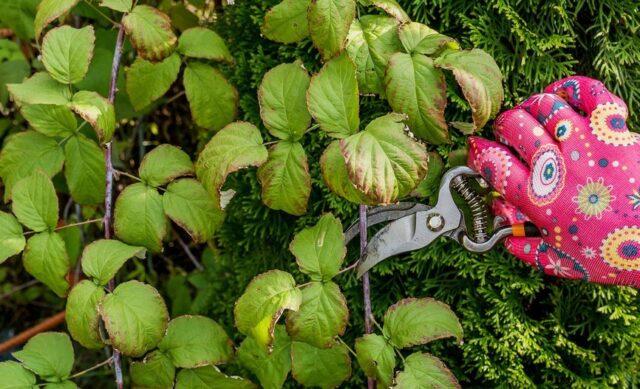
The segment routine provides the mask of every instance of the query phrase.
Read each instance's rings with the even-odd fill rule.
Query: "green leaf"
[[[248,337],[242,342],[238,350],[238,359],[240,364],[252,372],[258,379],[262,387],[266,389],[277,389],[282,387],[291,369],[291,341],[283,325],[275,325],[275,338],[271,353],[267,353],[263,346],[259,344],[254,338]]]
[[[326,63],[317,75],[312,76],[307,94],[307,100],[309,111],[322,130],[326,131],[331,136],[337,138],[344,138],[357,132],[359,125],[359,102],[357,81],[355,75],[355,67],[347,55],[343,54]]]
[[[133,280],[118,285],[113,292],[107,295],[98,307],[112,346],[126,356],[138,357],[156,347],[164,335],[168,324],[168,312],[164,301],[156,289],[152,286]]]
[[[83,243],[84,238],[82,229],[80,225],[69,227],[68,224],[65,228],[56,232],[64,239],[66,250],[68,254],[70,262],[70,267],[74,268],[81,254],[83,248],[84,242]]]
[[[285,309],[297,311],[301,302],[301,292],[296,286],[295,280],[289,273],[278,270],[272,270],[254,277],[241,296],[236,302],[234,309],[235,324],[239,331],[246,335],[253,337],[260,346],[266,349],[270,349],[274,338],[274,327]]]
[[[262,186],[262,199],[265,205],[276,210],[282,210],[293,215],[303,215],[307,209],[307,204],[311,190],[311,179],[306,155],[302,145],[298,142],[281,141],[270,147],[268,160],[258,170],[258,178]]]
[[[55,80],[65,84],[75,84],[82,80],[87,73],[93,54],[95,39],[94,28],[90,25],[80,29],[78,29],[68,26],[62,26],[51,30],[44,36],[42,44],[42,59],[44,67]]]
[[[31,175],[17,182],[13,189],[12,196],[13,200],[12,207],[13,212],[21,223],[32,230],[38,232],[55,228],[57,224],[58,216],[58,201],[54,186],[45,173],[38,171]]]
[[[26,243],[22,227],[12,214],[0,211],[0,264],[9,258],[20,253],[24,248]]]
[[[175,389],[207,389],[211,388],[222,389],[255,389],[256,387],[253,383],[241,377],[227,376],[219,371],[215,366],[205,366],[192,369],[183,369],[178,374]]]
[[[138,57],[130,67],[126,69],[126,89],[132,104],[136,111],[141,111],[157,99],[161,97],[167,92],[178,76],[181,64],[180,56],[177,54],[173,54],[159,62],[153,63]]]
[[[0,362],[0,377],[4,377],[0,382],[0,389],[33,389],[36,385],[36,376],[17,362],[13,361]]]
[[[64,154],[62,148],[55,139],[43,135],[34,131],[28,131],[10,135],[0,153],[0,175],[5,186],[5,201],[9,200],[16,182],[31,175],[37,171],[41,171],[52,177],[62,170],[64,159]]]
[[[311,118],[306,105],[306,94],[310,81],[310,77],[300,61],[295,63],[281,64],[275,67],[265,74],[258,90],[258,97],[260,105],[260,114],[265,126],[274,137],[296,141],[303,136],[309,126]]]
[[[305,38],[309,35],[309,27],[307,17],[308,10],[311,0],[284,0],[268,11],[265,16],[263,25],[261,27],[261,31],[264,36],[271,40],[283,43],[291,43],[299,41]]]
[[[106,143],[110,141],[113,135],[115,128],[115,113],[113,105],[105,98],[100,95],[96,92],[88,91],[79,91],[74,95],[72,100],[69,104],[70,108],[85,120],[93,127],[102,143]]]
[[[130,368],[131,379],[133,388],[142,389],[172,389],[176,373],[175,368],[171,361],[166,355],[159,351],[153,351],[145,356],[142,361],[135,361],[131,363]]]
[[[177,51],[186,57],[206,59],[217,61],[224,61],[232,63],[233,59],[223,39],[215,32],[209,29],[202,27],[194,27],[184,31],[179,38]]]
[[[177,147],[169,144],[161,144],[145,155],[139,167],[139,177],[146,183],[151,186],[157,187],[166,184],[179,177],[194,175],[194,167],[188,154]]]
[[[385,387],[389,387],[392,380],[396,363],[394,348],[381,336],[376,334],[367,334],[362,337],[356,339],[355,348],[358,362],[367,377],[374,378]]]
[[[121,267],[132,257],[145,258],[146,251],[143,247],[131,246],[117,240],[105,239],[99,239],[86,246],[83,252],[82,259],[82,267],[83,273],[92,278],[95,283],[101,286],[105,286],[116,274]]]
[[[174,319],[169,323],[166,334],[158,346],[158,349],[168,356],[176,367],[185,368],[193,368],[208,365],[215,365],[228,362],[234,355],[233,344],[222,327],[212,319],[202,316],[181,316]]]
[[[117,199],[115,205],[115,217],[114,228],[116,236],[123,241],[132,245],[143,246],[153,252],[162,252],[162,241],[166,235],[167,231],[167,221],[164,213],[162,197],[155,188],[150,187],[143,183],[136,183],[126,187],[120,194]]]
[[[80,0],[42,0],[38,7],[34,22],[35,38],[38,40],[44,27],[45,27],[53,21],[68,13]]]
[[[342,51],[345,47],[345,41],[351,24],[354,19],[356,11],[356,4],[354,0],[313,0],[310,5],[308,11],[308,23],[310,35],[315,47],[319,50],[324,60],[331,59]]]
[[[450,142],[444,115],[446,103],[446,86],[443,73],[433,65],[433,60],[421,54],[414,54],[396,53],[390,58],[385,78],[387,99],[394,111],[408,114],[408,124],[412,132],[420,138],[434,144],[440,144]]]
[[[21,1],[3,1],[0,5],[0,21],[9,28],[14,31],[17,36],[24,41],[28,41],[34,38],[34,21],[37,7],[41,0],[23,0]]]
[[[132,11],[123,17],[122,22],[127,35],[129,36],[132,44],[136,49],[140,57],[149,61],[159,61],[169,56],[173,52],[177,42],[177,38],[172,29],[170,18],[164,13],[153,7],[145,5],[137,5]]]
[[[101,0],[100,6],[107,7],[113,9],[113,10],[125,13],[131,11],[131,9],[133,5],[133,0]]]
[[[165,214],[173,221],[186,231],[195,242],[199,243],[203,243],[212,238],[216,230],[221,226],[224,219],[224,212],[218,209],[215,200],[204,188],[201,183],[194,179],[181,179],[171,183],[162,197],[164,210]]]
[[[0,105],[5,106],[9,100],[9,92],[6,85],[11,84],[20,83],[31,74],[30,65],[23,59],[18,60],[11,60],[0,63]]]
[[[49,137],[54,137],[56,136],[65,137],[72,134],[77,128],[77,121],[72,111],[67,106],[45,105],[26,105],[21,108],[21,112],[24,117],[29,123],[33,129]]]
[[[370,3],[374,6],[381,9],[401,23],[406,23],[412,21],[407,14],[398,3],[396,0],[371,0]]]
[[[68,330],[74,340],[81,344],[84,348],[97,349],[104,347],[104,343],[101,339],[99,331],[99,318],[98,307],[106,293],[103,288],[88,280],[83,280],[74,286],[69,293],[66,305],[66,321]]]
[[[267,148],[262,144],[263,141],[259,130],[253,125],[247,122],[235,122],[230,124],[213,136],[200,154],[196,163],[196,174],[207,190],[215,199],[220,199],[220,190],[228,175],[243,168],[262,165],[268,158]]]
[[[444,364],[441,360],[429,354],[425,353],[416,352],[407,357],[404,363],[404,370],[397,374],[394,388],[401,389],[421,389],[440,388],[444,389],[449,388],[460,388],[458,381],[448,368]]]
[[[400,40],[406,52],[412,54],[414,53],[428,55],[432,55],[436,53],[446,46],[457,48],[459,46],[455,40],[445,35],[440,34],[436,31],[421,23],[412,22],[401,25],[398,31]]]
[[[303,273],[308,274],[313,281],[329,281],[339,272],[346,254],[346,249],[342,225],[339,220],[331,214],[325,214],[320,219],[317,224],[312,227],[304,229],[296,235],[290,245],[290,250],[296,258],[297,263]]]
[[[105,191],[105,173],[106,169],[103,151],[95,142],[86,137],[81,134],[77,134],[69,139],[65,144],[64,148],[65,156],[65,177],[72,197],[76,203],[83,205],[99,204],[104,201]]]
[[[66,381],[59,382],[47,383],[44,387],[44,389],[77,389],[78,387],[74,382],[69,380],[64,380]]]
[[[503,76],[494,59],[487,53],[479,49],[458,51],[449,51],[437,59],[434,63],[438,67],[451,70],[461,88],[466,99],[471,107],[473,122],[476,129],[482,128],[490,118],[495,117],[499,111],[504,97],[504,93],[502,85]]]
[[[344,334],[348,322],[349,312],[346,301],[337,284],[330,282],[312,282],[302,289],[302,302],[297,312],[289,312],[287,316],[287,330],[293,340],[304,342],[319,348],[329,348],[335,343],[335,338]]]
[[[404,117],[399,114],[388,114],[372,121],[365,130],[340,141],[340,145],[351,181],[368,196],[382,204],[389,204],[410,193],[425,176],[427,167],[427,154],[424,146],[413,140],[405,133],[402,121]]]
[[[458,341],[462,340],[463,332],[460,322],[448,305],[430,298],[408,298],[400,301],[390,307],[385,314],[384,319],[383,334],[388,337],[393,345],[398,348],[404,348],[428,343],[434,340],[449,337],[455,337]]]
[[[421,197],[428,197],[433,196],[438,192],[445,165],[437,152],[428,152],[428,167],[426,176],[415,189],[414,193]]]
[[[215,131],[219,130],[233,121],[237,115],[238,97],[238,92],[224,77],[218,70],[207,64],[196,62],[189,62],[184,72],[184,87],[193,118],[197,125]]]
[[[66,277],[70,269],[70,262],[64,241],[58,233],[52,232],[41,232],[28,239],[23,255],[23,264],[25,269],[32,275],[53,290],[58,296],[63,297],[66,295],[69,285]]]
[[[361,94],[377,94],[384,95],[384,76],[390,56],[394,53],[400,51],[401,47],[397,31],[398,23],[394,18],[378,15],[365,15],[352,23],[347,39],[346,51],[355,64],[359,90]]]
[[[336,344],[329,348],[318,348],[302,342],[293,342],[291,347],[292,375],[297,382],[307,387],[333,388],[337,387],[350,377],[351,373],[351,361],[347,347],[342,344]]]
[[[71,99],[71,93],[67,86],[56,81],[46,72],[37,72],[21,83],[17,84],[6,84],[12,98],[18,105],[31,104],[41,104],[66,105]]]
[[[21,350],[11,354],[27,368],[32,371],[45,380],[54,382],[68,378],[73,367],[74,361],[74,350],[70,339],[67,334],[58,332],[43,332],[32,337]]]
[[[353,203],[371,205],[375,204],[356,188],[350,180],[348,174],[344,158],[340,149],[340,141],[335,140],[326,148],[320,160],[320,165],[324,181],[333,192]]]

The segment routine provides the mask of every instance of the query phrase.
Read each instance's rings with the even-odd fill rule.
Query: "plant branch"
[[[200,263],[192,252],[189,247],[175,230],[174,229],[174,234],[179,244],[187,256],[198,270],[203,272],[204,268]]]
[[[63,323],[65,319],[65,311],[62,311],[38,324],[22,332],[0,344],[0,354],[4,353],[28,341],[29,339],[38,334],[52,329]]]
[[[345,342],[344,341],[339,335],[337,338],[339,342],[343,344],[349,351],[353,356],[353,357],[357,359],[357,355],[355,351]]]
[[[0,296],[0,301],[4,300],[5,298],[9,297],[13,294],[18,292],[29,287],[38,283],[40,282],[36,279],[34,279],[27,282],[17,286],[13,288],[9,291],[1,295]]]
[[[90,0],[85,0],[84,2],[103,17],[106,19],[115,26],[119,26],[119,24],[108,16],[97,7],[93,4],[92,4]]]
[[[77,378],[78,377],[84,375],[84,374],[99,368],[103,366],[112,362],[113,361],[113,357],[109,357],[109,358],[89,368],[74,374],[69,377],[69,379]]]
[[[365,333],[368,334],[372,332],[372,326],[371,319],[372,315],[370,291],[370,286],[369,273],[365,272],[362,277],[363,287],[364,309]],[[359,224],[360,246],[360,258],[362,258],[366,250],[367,242],[367,206],[362,204],[359,207]],[[375,379],[368,377],[367,382],[368,382],[367,389],[376,389],[377,385]]]

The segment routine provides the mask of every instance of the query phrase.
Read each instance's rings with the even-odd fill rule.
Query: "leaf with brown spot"
[[[434,388],[449,389],[456,389],[461,387],[456,378],[441,360],[427,353],[416,352],[407,357],[404,362],[404,370],[400,372],[396,375],[394,389],[430,389]]]
[[[329,60],[344,50],[347,35],[352,22],[354,20],[356,12],[356,5],[354,0],[312,0],[308,10],[308,18],[310,35],[314,45],[320,52],[324,60]]]
[[[173,31],[170,18],[164,13],[153,7],[145,5],[138,5],[129,13],[123,17],[122,22],[126,33],[140,56],[145,59],[153,62],[160,61],[170,55],[174,50],[177,42],[177,38]]]

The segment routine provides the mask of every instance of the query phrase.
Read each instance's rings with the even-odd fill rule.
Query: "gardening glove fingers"
[[[620,98],[607,91],[601,82],[584,77],[570,77],[552,84],[546,89],[547,93],[535,95],[496,118],[495,129],[497,139],[512,148],[518,156],[513,155],[505,145],[476,138],[471,139],[469,165],[483,175],[506,200],[518,209],[539,227],[543,238],[510,238],[505,243],[508,249],[521,259],[547,273],[566,278],[578,278],[597,283],[640,286],[640,143],[638,135],[629,131],[626,126],[627,108]]]

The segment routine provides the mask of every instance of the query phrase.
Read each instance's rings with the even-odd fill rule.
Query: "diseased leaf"
[[[67,106],[45,105],[26,105],[21,108],[21,112],[23,116],[29,123],[33,129],[49,137],[59,136],[64,137],[72,134],[77,129],[77,121],[72,111]]]
[[[228,49],[224,40],[215,32],[207,28],[201,27],[193,27],[182,32],[179,38],[177,51],[186,57],[206,59],[217,61],[224,61],[232,63],[233,59]]]
[[[63,297],[65,296],[69,287],[69,283],[66,278],[70,268],[70,262],[64,241],[58,233],[52,232],[41,232],[30,237],[27,242],[23,255],[23,263],[25,270],[54,291],[58,296]]]
[[[138,57],[130,67],[126,69],[126,89],[135,110],[140,111],[165,94],[178,77],[181,64],[180,56],[177,54],[173,54],[159,62],[153,63]]]
[[[33,389],[36,383],[36,376],[17,362],[13,361],[4,361],[0,363],[0,377],[3,377],[3,382],[0,382],[0,389]]]
[[[450,142],[444,114],[446,103],[446,86],[443,73],[433,65],[433,60],[421,54],[414,54],[396,53],[390,58],[385,79],[387,99],[394,111],[408,114],[408,126],[416,136],[433,144],[440,144]]]
[[[65,84],[75,84],[81,81],[87,73],[93,54],[95,39],[94,28],[90,25],[80,29],[78,29],[68,26],[62,26],[51,30],[44,36],[42,44],[42,59],[44,67],[55,80]]]
[[[125,13],[131,11],[131,9],[133,5],[133,0],[101,0],[100,6],[107,7],[113,9],[113,10]]]
[[[281,388],[286,380],[291,368],[291,341],[283,325],[275,325],[275,338],[271,353],[267,353],[263,346],[257,343],[255,339],[251,337],[247,337],[241,344],[238,350],[238,359],[240,364],[252,372],[258,379],[262,387],[266,389],[274,389]]]
[[[172,389],[176,373],[175,368],[171,361],[166,355],[159,351],[153,351],[145,356],[142,361],[135,361],[131,363],[130,368],[131,379],[133,388],[142,389]]]
[[[281,64],[267,72],[263,78],[258,91],[258,97],[260,105],[260,114],[265,126],[273,136],[282,139],[297,141],[303,136],[309,126],[311,119],[306,103],[306,95],[310,81],[310,77],[299,61],[294,63]]]
[[[189,62],[184,72],[184,85],[186,94],[190,107],[193,118],[197,125],[214,131],[218,131],[233,121],[237,115],[238,97],[238,92],[224,77],[218,70],[207,64],[196,62]]]
[[[169,144],[161,144],[145,155],[139,167],[139,177],[146,183],[151,186],[157,187],[168,183],[176,178],[184,176],[189,176],[194,174],[194,167],[188,154],[177,147]]]
[[[292,374],[297,382],[307,387],[333,388],[337,387],[350,377],[351,373],[351,361],[347,347],[342,344],[336,344],[329,348],[318,348],[302,342],[293,341],[291,348]]]
[[[167,231],[167,221],[164,213],[162,197],[155,188],[150,187],[143,183],[136,183],[126,187],[120,194],[117,199],[115,205],[114,218],[115,216],[114,228],[116,236],[124,242],[133,245],[145,247],[152,252],[162,252],[162,241],[166,235]]]
[[[285,309],[297,311],[301,302],[301,292],[296,286],[295,280],[289,273],[278,270],[272,270],[255,277],[247,287],[242,295],[236,302],[234,309],[235,324],[239,331],[255,339],[258,344],[265,349],[270,349],[273,343],[275,326]]]
[[[413,140],[404,132],[403,115],[397,114],[388,114],[374,120],[361,132],[340,141],[340,145],[351,181],[368,196],[382,204],[389,204],[411,192],[425,176],[427,167],[427,154],[424,146]]]
[[[165,336],[159,344],[158,349],[167,355],[176,367],[185,368],[193,368],[208,365],[215,365],[228,362],[233,356],[234,352],[232,343],[225,331],[218,323],[208,317],[200,316],[180,316],[170,321]]]
[[[27,131],[10,135],[0,153],[0,173],[5,187],[4,200],[7,201],[11,198],[11,193],[16,182],[31,175],[37,171],[44,172],[47,176],[52,177],[62,170],[64,159],[64,154],[62,148],[55,139],[43,135],[34,131]]]
[[[353,203],[371,205],[376,204],[370,200],[361,192],[356,188],[350,180],[347,172],[345,161],[340,149],[340,140],[335,140],[326,148],[320,160],[320,164],[324,181],[333,192]]]
[[[308,10],[311,0],[284,0],[268,11],[265,16],[263,25],[261,27],[262,34],[269,39],[275,41],[282,43],[291,43],[296,42],[305,38],[309,35],[309,27],[307,17]]]
[[[396,0],[371,0],[370,3],[374,6],[383,10],[388,14],[396,19],[401,23],[406,23],[412,21],[407,14],[398,3]]]
[[[418,54],[431,55],[435,54],[446,46],[457,48],[459,46],[455,40],[445,35],[440,34],[436,31],[421,23],[412,22],[404,24],[399,27],[399,38],[406,52],[411,54],[415,53]]]
[[[18,84],[6,84],[12,98],[18,105],[31,104],[41,104],[64,105],[68,103],[71,99],[71,93],[66,85],[60,83],[55,80],[46,72],[37,72],[29,78]]]
[[[196,163],[196,175],[214,199],[220,199],[220,190],[229,174],[246,167],[262,165],[268,159],[268,153],[266,147],[262,145],[263,141],[259,130],[253,125],[247,122],[235,122],[230,124],[213,136],[200,154]]]
[[[84,348],[95,349],[103,348],[104,344],[100,337],[99,328],[99,320],[98,305],[104,297],[106,293],[103,288],[88,280],[83,280],[74,286],[69,293],[66,305],[66,321],[68,330],[74,340],[81,344]]]
[[[407,357],[404,363],[404,370],[398,373],[395,380],[395,384],[393,388],[400,389],[421,389],[440,388],[444,389],[449,388],[460,388],[458,381],[448,368],[444,364],[441,360],[429,354],[425,353],[416,352]]]
[[[252,382],[240,377],[232,376],[227,376],[219,371],[215,366],[205,366],[192,369],[183,369],[178,374],[175,389],[207,389],[211,388],[222,389],[255,389],[256,387]]]
[[[346,300],[337,284],[330,282],[313,282],[302,289],[302,302],[297,312],[287,312],[287,331],[294,340],[307,343],[319,348],[327,348],[333,345],[337,336],[343,335],[347,325],[349,316]]]
[[[117,240],[107,239],[99,239],[87,245],[84,249],[82,257],[82,269],[84,274],[92,278],[95,283],[101,286],[105,286],[116,274],[119,269],[125,264],[127,260],[133,257],[144,258],[147,251],[143,247],[131,246]]]
[[[356,11],[356,5],[354,0],[312,0],[308,10],[308,21],[310,35],[315,47],[319,50],[324,60],[329,60],[341,52],[345,46],[345,41],[351,24],[354,19]]]
[[[77,134],[69,139],[64,145],[65,159],[65,177],[72,197],[76,203],[83,205],[100,204],[104,201],[105,191],[105,174],[106,169],[103,150],[93,141],[81,134]]]
[[[320,219],[317,224],[312,227],[304,229],[296,235],[290,245],[290,250],[296,258],[296,261],[302,272],[310,276],[313,281],[329,281],[340,271],[346,252],[345,239],[341,222],[331,214],[325,214]]]
[[[181,179],[170,183],[162,197],[164,211],[167,216],[182,228],[186,230],[194,241],[198,243],[203,243],[212,238],[214,233],[221,225],[224,219],[224,213],[216,206],[216,202],[212,196],[205,190],[201,183],[194,179]]]
[[[30,176],[23,179],[17,182],[13,189],[12,196],[13,200],[12,207],[13,212],[21,223],[32,230],[38,232],[55,228],[58,218],[58,199],[53,184],[46,174],[40,171],[36,171]]]
[[[11,354],[27,368],[35,373],[42,378],[48,381],[57,381],[66,379],[70,375],[74,362],[74,353],[71,341],[67,334],[58,332],[43,332],[32,337],[21,350]]]
[[[449,337],[455,337],[458,341],[462,340],[463,332],[460,322],[448,305],[430,298],[406,298],[389,307],[384,317],[383,335],[387,336],[396,348],[404,348],[427,343],[434,340]]]
[[[99,311],[113,347],[125,355],[135,357],[142,356],[148,351],[156,347],[165,333],[168,323],[168,312],[164,301],[156,289],[151,286],[138,281],[132,280],[119,285],[103,299],[99,307]]]
[[[35,38],[38,40],[44,27],[45,27],[54,20],[68,13],[80,0],[42,0],[38,6],[34,22]]]
[[[357,132],[359,125],[359,102],[357,81],[355,75],[355,66],[345,53],[325,63],[320,72],[312,77],[307,94],[307,100],[309,111],[322,130],[326,131],[331,136],[337,138],[344,138]]]
[[[480,129],[499,112],[504,96],[502,84],[503,76],[494,59],[487,53],[479,49],[471,50],[449,51],[437,59],[434,63],[438,67],[451,70],[461,88],[466,99],[471,107],[473,122],[476,129]]]
[[[9,258],[20,253],[24,248],[26,243],[22,227],[12,214],[0,211],[0,264]]]
[[[102,143],[106,143],[110,141],[113,135],[115,128],[115,113],[113,105],[105,98],[100,95],[96,92],[88,91],[79,91],[74,95],[72,100],[69,104],[69,107],[86,121],[93,127]]]
[[[269,207],[276,210],[282,210],[293,215],[301,215],[306,212],[308,199],[311,191],[311,179],[306,154],[301,144],[297,142],[281,141],[270,147],[268,160],[258,170],[258,178],[262,186],[262,201]]]
[[[347,38],[346,51],[356,66],[356,73],[360,94],[377,94],[384,95],[384,76],[390,56],[394,53],[400,51],[401,47],[397,31],[398,23],[394,18],[378,15],[364,15],[352,23]]]
[[[173,52],[177,42],[177,38],[173,31],[170,18],[164,13],[153,7],[145,5],[136,5],[132,11],[123,17],[122,22],[123,26],[133,45],[136,49],[140,57],[149,61],[159,61],[167,57]]]
[[[389,387],[392,381],[395,367],[396,365],[395,352],[393,348],[382,336],[375,334],[367,334],[362,337],[356,339],[355,347],[358,363],[365,373],[367,377],[375,378],[384,387]]]

